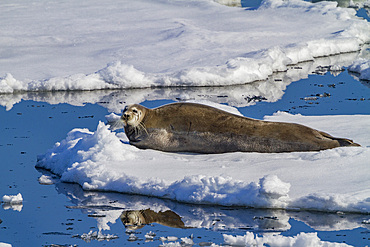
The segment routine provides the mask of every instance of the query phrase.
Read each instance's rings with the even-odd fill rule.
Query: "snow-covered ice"
[[[138,237],[133,233],[131,233],[128,238],[128,241],[134,241],[138,240]]]
[[[0,242],[0,247],[12,247],[12,245],[7,243],[4,243]]]
[[[360,74],[359,75],[359,79],[363,80],[367,80],[370,81],[370,60],[362,59],[357,59],[348,69],[349,71]]]
[[[307,78],[311,73],[317,73],[318,68],[324,68],[320,72],[327,72],[327,67],[347,67],[351,65],[353,61],[357,59],[358,53],[346,53],[333,56],[316,58],[312,61],[303,62],[295,66],[290,66],[287,71],[275,73],[266,80],[262,81],[254,82],[243,85],[238,85],[223,87],[172,87],[162,88],[132,89],[108,91],[106,90],[82,91],[54,92],[28,92],[12,94],[0,94],[0,104],[9,110],[16,104],[24,100],[30,100],[40,102],[46,102],[50,104],[54,104],[67,103],[71,105],[81,106],[88,103],[95,104],[99,104],[106,108],[111,112],[120,113],[123,108],[123,103],[130,104],[154,100],[167,99],[175,101],[182,100],[206,100],[230,105],[240,107],[252,105],[261,100],[268,102],[276,102],[282,98],[287,87],[292,82]],[[329,72],[339,74],[340,72],[334,71]]]
[[[156,235],[156,234],[151,231],[145,234],[145,238],[148,242],[149,241],[153,240]]]
[[[174,236],[169,236],[165,237],[160,237],[160,239],[162,242],[167,241],[172,241],[173,242],[178,240],[178,237]]]
[[[189,1],[140,0],[136,1],[102,1],[76,2],[71,0],[62,2],[52,1],[34,3],[22,0],[1,2],[0,29],[0,53],[3,57],[0,61],[0,92],[7,93],[22,91],[87,90],[113,88],[138,88],[162,86],[214,86],[240,84],[265,79],[275,71],[285,71],[289,65],[319,57],[359,50],[365,43],[370,41],[370,24],[365,20],[356,17],[354,9],[339,8],[335,2],[325,2],[313,3],[297,0],[265,0],[257,10],[249,10],[229,7],[210,1],[203,0]],[[11,18],[16,14],[25,18]]]
[[[23,198],[21,194],[21,193],[16,194],[18,195],[5,195],[2,197],[2,201],[3,203],[14,204],[21,204],[23,202]]]
[[[329,133],[334,136],[347,137],[355,140],[363,147],[339,148],[317,152],[298,152],[277,154],[243,153],[235,153],[207,155],[166,153],[152,150],[140,150],[128,144],[125,134],[112,132],[104,123],[100,122],[95,132],[84,129],[75,129],[69,132],[66,138],[58,143],[44,154],[39,156],[37,166],[48,169],[60,176],[62,181],[78,183],[86,190],[100,190],[139,194],[171,199],[183,202],[207,204],[230,205],[264,208],[304,209],[337,212],[335,211],[370,213],[370,177],[369,173],[370,143],[370,116],[364,115],[342,116],[304,116],[279,112],[271,116],[264,117],[268,121],[280,121],[300,123]]]
[[[55,179],[51,176],[46,175],[42,175],[38,180],[40,184],[47,185],[55,184],[54,183]]]
[[[297,235],[292,237],[279,235],[275,234],[267,235],[260,237],[251,232],[247,232],[244,236],[234,236],[225,234],[223,235],[225,244],[233,246],[282,246],[288,247],[309,246],[314,246],[321,247],[319,246],[332,247],[341,247],[352,246],[344,243],[339,243],[323,241],[317,236],[317,233],[306,233],[302,232]]]
[[[326,241],[322,241],[317,235],[317,233],[306,233],[302,232],[292,237],[288,236],[284,236],[276,233],[263,233],[261,237],[251,232],[246,232],[245,236],[236,236],[225,234],[223,234],[224,242],[221,246],[247,246],[245,247],[254,246],[274,246],[295,247],[304,246],[327,247],[347,247],[352,246],[345,243],[330,242]],[[159,237],[162,242],[161,246],[174,246],[178,247],[185,246],[192,246],[195,244],[193,239],[187,237],[181,238],[181,241],[179,242],[177,237]],[[220,246],[213,243],[203,243],[207,246]]]
[[[22,211],[23,205],[23,198],[21,193],[16,194],[18,195],[4,195],[1,202],[3,203],[2,207],[6,210],[11,209],[17,211]]]

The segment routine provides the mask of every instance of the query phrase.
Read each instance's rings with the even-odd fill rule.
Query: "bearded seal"
[[[236,115],[210,106],[194,103],[173,103],[152,109],[136,104],[127,106],[122,113],[121,120],[124,125],[125,132],[131,144],[142,149],[152,149],[169,152],[187,152],[209,154],[232,152],[250,152],[273,153],[303,151],[316,151],[345,146],[360,146],[351,140],[343,138],[337,138],[323,132],[295,123],[272,122],[259,120]]]

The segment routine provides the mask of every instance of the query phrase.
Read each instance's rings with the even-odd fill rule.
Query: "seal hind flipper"
[[[354,142],[353,141],[353,140],[342,138],[335,138],[335,140],[337,140],[339,142],[340,146],[356,146],[360,147],[361,145]]]
[[[343,138],[337,138],[330,135],[324,132],[320,132],[320,134],[327,138],[334,140],[338,142],[340,147],[345,146],[362,146],[358,144],[349,139]]]
[[[336,140],[338,141],[341,147],[349,146],[356,147],[361,147],[361,145],[357,143],[356,143],[349,139],[337,138]]]

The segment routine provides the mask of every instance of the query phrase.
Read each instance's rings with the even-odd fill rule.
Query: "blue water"
[[[329,74],[325,76],[309,75],[307,79],[303,79],[288,86],[282,99],[276,102],[260,102],[256,105],[240,108],[241,114],[254,118],[262,119],[266,115],[271,115],[278,110],[288,112],[292,114],[313,115],[333,115],[370,114],[370,97],[369,93],[370,89],[368,83],[355,80],[352,76],[345,71],[336,76]]]
[[[370,13],[365,10],[367,9],[361,8],[357,10],[357,14],[355,14],[359,17],[361,17],[367,20],[368,21],[370,21],[370,17],[368,13]]]
[[[241,0],[241,3],[242,7],[250,8],[254,9],[258,7],[259,7],[262,1],[263,0]]]
[[[77,185],[58,182],[52,185],[39,185],[38,178],[47,171],[35,170],[37,155],[43,153],[57,142],[65,138],[69,130],[76,128],[87,128],[94,132],[99,121],[105,121],[104,116],[110,112],[103,106],[114,100],[116,93],[112,93],[102,102],[80,106],[74,106],[63,103],[53,105],[45,102],[47,97],[39,102],[24,100],[14,105],[11,110],[6,111],[4,107],[0,107],[0,151],[1,163],[0,196],[22,193],[24,200],[21,212],[6,208],[5,204],[0,211],[0,242],[10,243],[14,246],[40,246],[53,244],[87,246],[108,246],[137,245],[158,246],[161,242],[158,237],[165,236],[189,237],[193,234],[193,241],[199,245],[209,243],[223,244],[223,234],[244,235],[248,230],[260,235],[265,232],[280,233],[285,236],[294,236],[301,232],[317,232],[322,241],[343,242],[356,246],[365,246],[370,244],[370,235],[369,226],[361,223],[370,216],[358,214],[339,214],[234,208],[203,206],[179,203],[153,198],[115,193],[85,192]],[[345,71],[336,77],[328,73],[323,76],[311,75],[306,79],[291,83],[286,89],[281,99],[274,102],[256,101],[254,105],[238,108],[244,115],[260,119],[279,110],[307,115],[354,114],[370,114],[370,90],[368,83],[357,81]],[[211,222],[212,224],[186,229],[173,228],[156,223],[152,223],[133,232],[140,238],[133,242],[128,241],[129,233],[120,220],[108,224],[111,229],[102,233],[116,235],[118,239],[86,242],[78,237],[90,231],[98,231],[98,219],[90,215],[136,209],[137,205],[142,205],[155,211],[159,208],[167,208],[178,214],[186,222]],[[156,107],[173,101],[173,98],[140,102],[145,106]],[[328,93],[331,97],[319,97],[315,100],[303,100],[306,96]],[[149,230],[157,234],[152,242],[146,242],[144,236]],[[49,97],[55,97],[59,93],[54,93]],[[29,92],[24,98],[32,96]],[[87,93],[80,92],[80,96]],[[350,226],[347,230],[346,225]]]

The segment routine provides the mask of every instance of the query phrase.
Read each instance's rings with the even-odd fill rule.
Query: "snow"
[[[358,59],[347,69],[352,72],[360,74],[359,79],[364,80],[370,81],[370,60],[362,59]]]
[[[166,237],[160,237],[160,241],[163,243],[158,246],[175,247],[188,246],[192,246],[195,244],[193,240],[192,239],[187,237],[181,238],[181,241],[179,242],[174,242],[178,240],[178,238],[173,236],[170,236]],[[218,246],[214,244],[213,244],[212,246]],[[166,242],[167,241],[169,242]]]
[[[344,243],[334,243],[321,240],[317,235],[317,233],[300,233],[296,236],[290,237],[283,236],[275,234],[271,235],[264,235],[260,237],[251,232],[247,232],[245,236],[234,236],[225,234],[223,235],[225,244],[235,246],[283,246],[288,247],[309,246],[336,247],[340,247],[351,246]]]
[[[48,169],[60,176],[62,181],[78,183],[86,190],[98,190],[140,194],[170,199],[188,203],[225,205],[264,208],[279,208],[299,210],[313,210],[335,212],[349,212],[370,213],[370,184],[368,162],[370,155],[370,125],[370,115],[336,116],[304,116],[278,112],[271,116],[266,116],[265,121],[279,121],[300,123],[329,133],[335,136],[351,138],[363,147],[345,147],[315,152],[272,153],[268,154],[252,153],[233,153],[209,155],[166,153],[152,150],[140,150],[129,144],[125,134],[112,132],[106,124],[100,121],[95,132],[84,129],[75,129],[69,132],[66,138],[58,143],[44,154],[39,156],[37,166]]]
[[[132,232],[129,236],[128,241],[134,241],[138,240],[138,237],[133,233]]]
[[[149,241],[153,240],[156,235],[156,234],[151,231],[145,234],[145,238],[148,242]]]
[[[21,194],[21,193],[16,194],[18,195],[5,195],[2,197],[2,201],[3,203],[12,204],[21,204],[23,202],[23,198]]]
[[[54,180],[51,176],[43,175],[38,179],[38,180],[40,184],[47,185],[49,185],[54,184]]]
[[[197,0],[191,2],[185,1],[146,0],[130,1],[73,1],[41,1],[36,3],[22,0],[1,2],[0,29],[0,52],[2,59],[0,59],[0,93],[7,93],[26,91],[82,90],[182,86],[216,86],[242,84],[265,79],[274,72],[286,70],[289,65],[319,57],[360,50],[365,43],[370,41],[370,24],[365,20],[355,17],[355,9],[338,8],[336,3],[332,2],[311,3],[297,0],[265,0],[257,10],[249,10],[224,6],[213,1]]]
[[[12,245],[10,244],[0,242],[0,247],[12,247]]]
[[[273,246],[296,247],[302,246],[329,247],[341,247],[352,246],[345,243],[340,243],[323,241],[318,237],[316,232],[314,233],[306,233],[302,232],[293,237],[287,236],[283,236],[277,233],[262,233],[262,237],[257,235],[252,232],[245,232],[247,233],[243,236],[238,235],[236,236],[225,234],[223,234],[224,242],[222,245],[229,246]],[[159,239],[163,243],[159,246],[191,246],[195,244],[192,238],[185,237],[181,238],[181,242],[175,242],[179,239],[176,237],[167,236],[169,237],[160,237]],[[136,241],[137,237],[133,234],[131,234],[128,239],[130,241]],[[218,246],[218,245],[208,242],[206,246]]]
[[[166,237],[160,237],[160,239],[162,242],[167,241],[172,241],[173,242],[178,240],[178,237],[174,236],[170,236]]]
[[[17,211],[22,211],[23,205],[22,206],[23,200],[23,198],[21,193],[16,194],[18,195],[4,195],[1,202],[3,203],[2,207],[6,210],[11,209]]]
[[[185,246],[193,246],[195,244],[193,240],[192,239],[187,237],[181,238],[181,241],[179,242],[174,242],[178,240],[178,238],[177,237],[170,236],[166,237],[160,237],[160,239],[162,242],[162,244],[158,246],[174,246],[175,247],[180,246],[178,247]],[[165,241],[169,241],[170,242],[165,242]]]
[[[241,107],[255,104],[260,98],[267,102],[275,102],[282,98],[287,86],[292,82],[307,78],[311,73],[322,73],[327,72],[329,67],[347,67],[351,65],[353,61],[359,56],[355,53],[345,53],[333,56],[317,58],[314,60],[298,64],[298,66],[290,66],[287,71],[283,72],[275,73],[267,80],[250,83],[243,85],[239,85],[224,87],[191,87],[183,88],[178,87],[118,90],[112,91],[103,90],[87,91],[82,92],[78,91],[66,92],[61,91],[57,92],[28,92],[12,94],[0,94],[0,104],[10,111],[15,104],[25,100],[29,100],[54,104],[67,103],[71,105],[81,106],[87,103],[95,104],[99,104],[106,108],[111,112],[120,113],[123,108],[123,103],[128,104],[132,104],[148,100],[169,99],[174,101],[205,100]],[[330,70],[331,73],[337,74],[341,71],[334,71]]]
[[[347,1],[342,3],[343,6],[343,3],[350,7],[355,8],[361,8],[368,7],[366,8],[370,7],[370,1],[368,0],[360,1],[356,1],[350,0],[348,3]]]

